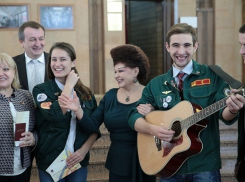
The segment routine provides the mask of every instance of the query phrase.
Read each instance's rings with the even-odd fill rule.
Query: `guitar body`
[[[159,150],[156,145],[156,141],[154,136],[142,133],[138,133],[137,143],[138,147],[138,151],[139,159],[142,169],[146,174],[151,175],[156,175],[161,177],[166,178],[170,177],[175,174],[185,161],[190,157],[201,152],[203,146],[201,141],[199,135],[202,130],[206,128],[207,122],[206,120],[202,120],[186,129],[181,130],[177,129],[180,123],[185,119],[191,116],[196,112],[197,112],[203,109],[200,106],[192,104],[187,101],[182,101],[173,108],[167,111],[154,111],[145,116],[146,121],[152,124],[165,127],[174,130],[175,134],[173,140],[169,143],[165,144],[161,144],[161,149]]]

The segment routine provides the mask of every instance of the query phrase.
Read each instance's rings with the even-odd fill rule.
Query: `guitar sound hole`
[[[175,131],[173,138],[174,137],[178,137],[181,133],[181,126],[180,121],[175,121],[177,122],[174,122],[171,129],[174,131]]]

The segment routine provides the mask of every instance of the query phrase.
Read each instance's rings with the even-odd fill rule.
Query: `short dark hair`
[[[197,35],[195,29],[191,26],[186,23],[179,23],[174,25],[168,30],[168,31],[166,35],[166,41],[169,45],[170,43],[170,38],[172,35],[179,34],[191,34],[193,43],[193,47],[197,41]]]
[[[24,22],[21,26],[18,31],[19,40],[24,41],[25,38],[24,33],[25,28],[29,27],[32,28],[37,29],[42,28],[44,32],[44,36],[45,34],[45,28],[40,24],[34,21],[26,21],[28,22]]]
[[[126,45],[121,45],[111,49],[110,53],[113,60],[114,66],[119,63],[126,64],[124,65],[131,68],[135,68],[138,67],[139,69],[139,73],[137,76],[138,81],[141,83],[147,80],[149,73],[150,67],[149,60],[145,53],[138,47],[134,45],[130,44],[124,44]]]
[[[52,53],[54,49],[59,49],[64,50],[68,54],[71,59],[71,61],[75,61],[76,59],[76,55],[75,50],[71,44],[64,42],[56,42],[51,48],[49,52],[49,55],[47,69],[49,79],[54,79],[55,77],[52,71],[51,66],[50,67],[52,57]],[[81,82],[80,78],[79,78],[75,86],[76,91],[78,91],[81,95],[82,100],[90,100],[92,97],[92,93],[91,89],[87,87]],[[74,73],[78,73],[77,69],[74,67],[73,70],[76,72]]]
[[[245,32],[245,23],[240,27],[239,32],[240,33],[244,34]]]

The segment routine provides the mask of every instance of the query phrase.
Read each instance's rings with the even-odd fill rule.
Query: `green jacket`
[[[211,105],[216,102],[226,97],[225,92],[229,87],[222,79],[213,72],[212,72],[208,66],[199,64],[193,60],[193,69],[192,73],[185,78],[183,85],[183,95],[184,99],[190,102],[198,105],[204,108]],[[221,168],[220,147],[219,124],[219,119],[221,119],[225,124],[229,125],[234,123],[237,118],[235,118],[231,121],[225,121],[222,115],[223,109],[206,118],[209,122],[206,129],[205,129],[200,133],[200,137],[203,144],[203,148],[200,153],[189,158],[182,166],[177,173],[186,174],[217,170]],[[145,103],[149,103],[157,110],[168,110],[172,108],[181,101],[180,96],[178,91],[174,80],[172,67],[167,73],[159,76],[151,80],[149,84],[145,88],[143,91],[142,97],[137,104]],[[135,121],[139,118],[143,116],[137,112],[135,108],[129,112],[129,125],[134,128]],[[167,101],[168,106],[163,106],[163,101],[168,97],[168,103]],[[199,84],[195,84],[197,80],[204,80],[204,83]],[[176,117],[178,117],[178,113],[176,113]]]
[[[37,106],[35,114],[36,114],[36,124],[39,137],[38,143],[36,149],[36,160],[38,168],[45,171],[49,166],[64,149],[66,144],[70,128],[71,113],[67,112],[64,116],[58,102],[58,97],[62,92],[57,85],[53,79],[49,81],[44,83],[36,86],[33,90],[33,96]],[[80,148],[88,138],[90,134],[86,132],[83,128],[76,124],[76,137],[74,145],[74,151]],[[80,94],[76,91],[77,94],[80,99],[80,102],[84,112],[90,116],[97,107],[97,104],[94,96],[92,96],[91,100],[85,101],[82,100]],[[83,161],[80,162],[81,166],[87,166],[89,159],[89,154],[88,152]],[[44,94],[48,97],[45,100],[41,99],[39,94]],[[41,105],[42,103],[46,103],[50,102],[52,104],[49,106]]]

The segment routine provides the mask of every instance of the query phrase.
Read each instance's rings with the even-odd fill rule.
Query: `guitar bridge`
[[[161,140],[155,136],[154,135],[155,141],[155,143],[158,150],[159,151],[162,149],[161,144]]]

